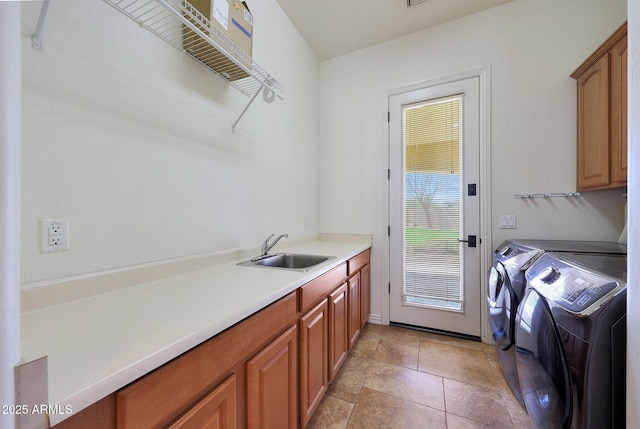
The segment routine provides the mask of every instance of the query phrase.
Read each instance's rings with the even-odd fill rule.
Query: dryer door
[[[570,374],[566,362],[562,344],[549,308],[544,298],[533,289],[529,289],[518,311],[516,326],[516,354],[518,374],[523,396],[527,410],[536,428],[566,429],[570,427],[572,403]]]
[[[510,286],[508,277],[502,264],[497,262],[491,267],[489,275],[487,302],[490,326],[497,349],[506,350],[514,343],[513,327],[514,327],[516,303],[514,294]]]

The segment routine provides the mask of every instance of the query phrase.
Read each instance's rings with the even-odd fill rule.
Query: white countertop
[[[48,356],[48,403],[52,405],[69,406],[76,413],[277,300],[314,278],[370,247],[371,236],[323,236],[316,239],[288,246],[283,243],[274,248],[275,253],[283,251],[299,253],[336,256],[306,272],[238,266],[239,260],[115,290],[109,292],[61,303],[24,312],[21,319],[22,361],[27,362],[44,356]],[[56,424],[70,415],[51,414],[51,425]]]

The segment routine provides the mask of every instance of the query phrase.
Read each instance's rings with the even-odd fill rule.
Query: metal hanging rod
[[[562,197],[576,197],[581,196],[581,192],[568,192],[566,193],[546,193],[524,194],[514,194],[514,198],[519,199],[545,198]]]

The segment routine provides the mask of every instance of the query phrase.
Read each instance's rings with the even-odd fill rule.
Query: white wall
[[[258,96],[232,135],[230,127],[250,100],[188,57],[146,31],[102,1],[68,0],[52,3],[44,30],[44,53],[32,50],[29,38],[36,24],[41,2],[23,2],[23,77],[22,278],[23,283],[232,248],[258,246],[269,233],[288,232],[293,237],[318,233],[318,61],[274,0],[248,2],[254,17],[253,59],[285,86],[285,100],[267,104]],[[70,218],[70,251],[53,254],[40,254],[38,220],[45,218]]]
[[[640,313],[637,309],[640,302],[640,266],[637,262],[640,258],[640,187],[640,129],[640,65],[640,2],[631,0],[628,4],[629,82],[628,94],[629,140],[629,215],[628,232],[629,236],[628,261],[635,261],[628,264],[628,302],[627,325],[628,339],[627,362],[627,428],[640,428],[640,409],[638,405],[640,401]]]
[[[576,82],[568,76],[626,19],[626,0],[517,0],[505,5],[449,23],[330,60],[320,64],[320,136],[321,160],[320,229],[325,232],[373,233],[372,313],[381,315],[381,283],[384,268],[380,249],[387,244],[383,192],[385,179],[383,121],[383,95],[385,91],[422,81],[426,81],[490,65],[491,69],[491,150],[493,247],[509,237],[594,239],[598,240],[617,240],[624,224],[623,208],[625,201],[620,191],[603,191],[584,194],[582,198],[526,201],[514,199],[513,194],[575,191],[576,157]],[[498,230],[499,214],[515,214],[518,218],[518,230]]]

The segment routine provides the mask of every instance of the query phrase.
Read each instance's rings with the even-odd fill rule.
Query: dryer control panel
[[[619,284],[616,280],[591,272],[584,268],[576,266],[560,260],[546,253],[528,269],[526,276],[528,285],[534,288],[546,298],[573,313],[582,314],[588,313],[590,309],[596,309],[610,298],[620,289]]]

